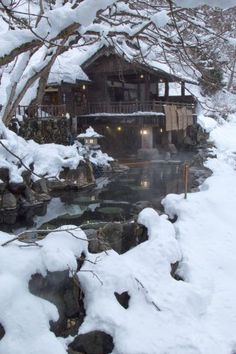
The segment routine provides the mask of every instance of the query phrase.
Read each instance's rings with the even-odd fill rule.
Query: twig
[[[90,270],[81,270],[78,272],[87,272],[92,273],[93,276],[97,278],[97,280],[101,283],[99,284],[103,285],[103,282],[102,281],[94,271]]]
[[[28,230],[24,231],[16,236],[10,240],[7,241],[2,244],[1,245],[1,246],[5,246],[14,241],[17,240],[21,242],[24,242],[21,238],[23,239],[27,234],[31,234],[33,233],[38,234],[42,234],[52,232],[63,232],[63,231],[67,232],[73,236],[74,237],[83,241],[89,242],[88,240],[81,237],[76,236],[71,232],[69,231],[74,231],[80,229],[79,227],[74,227],[76,228],[66,229],[46,229],[32,230]]]
[[[90,270],[81,270],[80,269],[78,273],[77,273],[68,266],[69,271],[71,274],[77,286],[80,288],[80,283],[78,275],[79,272],[86,272],[92,273],[93,276],[97,278],[97,280],[101,283],[99,284],[103,285],[103,282],[102,281],[94,271]],[[84,260],[85,262],[85,259]]]
[[[149,292],[148,291],[141,282],[141,281],[136,278],[135,279],[140,286],[141,286],[144,291],[145,291],[146,295],[149,295]],[[152,299],[148,299],[151,303],[156,309],[157,311],[161,311],[161,310],[158,306]]]
[[[24,167],[34,175],[37,177],[41,178],[43,177],[39,175],[34,172],[26,165],[25,164],[19,156],[18,156],[9,149],[8,148],[0,139],[0,143],[6,151],[7,151],[13,156],[17,159],[19,160],[23,167]]]
[[[40,248],[44,247],[43,246],[38,244],[37,242],[29,242],[29,244],[23,245],[19,245],[20,248],[27,247],[36,246]],[[25,242],[24,240],[23,242]]]

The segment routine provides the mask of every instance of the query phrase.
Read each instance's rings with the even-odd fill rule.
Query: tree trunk
[[[60,44],[57,48],[54,54],[50,56],[50,60],[48,62],[46,61],[47,57],[46,55],[45,60],[45,66],[38,72],[37,72],[27,80],[24,86],[21,91],[17,95],[17,97],[15,97],[16,87],[14,88],[14,92],[10,92],[12,93],[10,98],[12,98],[8,100],[7,106],[3,114],[3,115],[2,119],[5,124],[5,125],[9,125],[13,115],[14,115],[17,108],[25,94],[28,89],[34,84],[36,80],[42,77],[43,78],[41,84],[40,93],[40,95],[43,90],[44,89],[47,81],[48,75],[58,55],[60,55],[65,49],[63,46],[67,39],[63,39]]]

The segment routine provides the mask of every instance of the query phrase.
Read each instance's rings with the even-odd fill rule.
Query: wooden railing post
[[[184,199],[187,199],[188,188],[189,172],[189,165],[190,164],[186,163],[185,162],[183,171],[184,185]]]

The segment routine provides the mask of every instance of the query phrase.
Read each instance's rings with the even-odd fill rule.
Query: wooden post
[[[184,199],[187,199],[188,186],[189,172],[189,165],[190,164],[186,163],[185,162],[183,171],[184,183]]]
[[[167,79],[165,82],[165,94],[164,95],[166,100],[169,96],[169,83]]]
[[[150,76],[151,75],[147,74],[145,76],[145,101],[149,101],[150,99]]]
[[[185,82],[181,82],[181,93],[182,99],[185,95]]]
[[[156,100],[159,100],[159,82],[157,82],[156,85]]]

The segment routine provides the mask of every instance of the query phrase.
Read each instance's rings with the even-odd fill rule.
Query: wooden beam
[[[169,82],[167,81],[165,81],[165,98],[168,98],[169,96]]]

